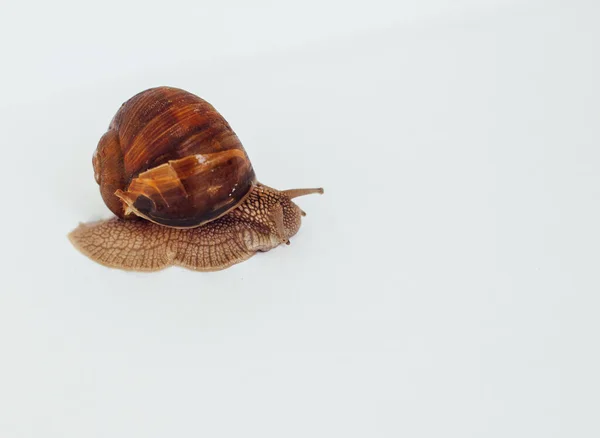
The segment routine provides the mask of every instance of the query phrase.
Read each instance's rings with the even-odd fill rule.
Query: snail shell
[[[225,119],[208,102],[184,90],[168,87],[158,87],[141,92],[124,103],[111,121],[108,131],[102,137],[93,158],[94,173],[103,198],[110,210],[120,218],[142,217],[158,224],[171,227],[186,228],[196,227],[222,216],[240,204],[256,183],[256,177],[249,159],[239,139]]]

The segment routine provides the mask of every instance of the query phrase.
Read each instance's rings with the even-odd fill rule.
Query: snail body
[[[139,93],[123,104],[110,123],[108,131],[101,138],[93,158],[94,175],[104,201],[117,218],[90,224],[82,224],[69,235],[72,242],[81,252],[101,264],[122,269],[149,271],[161,269],[171,265],[180,265],[194,270],[207,271],[223,269],[247,259],[259,251],[267,251],[288,241],[298,230],[303,212],[291,199],[310,193],[322,193],[323,189],[296,189],[279,191],[258,183],[251,163],[239,139],[226,121],[209,103],[186,91],[168,87],[158,87]]]

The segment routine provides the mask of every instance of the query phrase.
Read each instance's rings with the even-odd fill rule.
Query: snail
[[[153,271],[176,265],[199,271],[213,271],[223,269],[245,260],[257,253],[267,251],[288,242],[298,232],[304,212],[292,201],[296,197],[314,193],[324,193],[322,188],[291,189],[279,191],[258,182],[250,161],[239,139],[225,119],[208,102],[184,90],[168,87],[157,87],[138,93],[123,104],[112,120],[107,131],[101,138],[93,157],[94,174],[104,203],[118,217],[93,223],[81,224],[68,235],[75,247],[91,259],[106,266],[128,270]]]

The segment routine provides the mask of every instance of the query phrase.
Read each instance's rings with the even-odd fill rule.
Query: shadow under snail
[[[104,202],[117,218],[81,225],[68,235],[76,248],[93,260],[107,266],[129,270],[156,271],[174,264],[199,271],[216,271],[246,260],[259,251],[267,251],[289,241],[298,232],[304,213],[291,199],[313,193],[324,193],[322,188],[293,189],[280,191],[258,183],[251,163],[239,139],[224,118],[206,101],[180,88],[158,87],[141,92],[124,103],[113,118],[106,133],[101,138],[93,157],[94,174]]]

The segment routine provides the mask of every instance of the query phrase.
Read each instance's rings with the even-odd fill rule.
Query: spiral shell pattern
[[[256,177],[249,159],[239,139],[224,118],[206,101],[186,91],[168,87],[158,87],[141,92],[123,104],[111,122],[108,130],[100,140],[93,159],[95,177],[106,205],[120,218],[142,217],[158,224],[178,228],[192,228],[211,221],[225,214],[240,204],[256,183]]]

